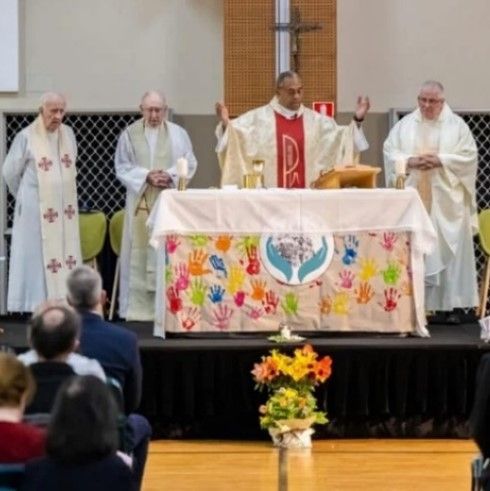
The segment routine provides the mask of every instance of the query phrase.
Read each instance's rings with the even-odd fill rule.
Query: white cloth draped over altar
[[[270,189],[266,190],[189,190],[185,192],[170,190],[162,192],[149,220],[149,225],[152,230],[151,244],[161,250],[159,263],[162,273],[158,275],[156,310],[155,335],[165,336],[167,311],[169,300],[165,283],[165,241],[168,236],[188,236],[205,235],[209,238],[225,234],[239,236],[269,234],[319,234],[332,233],[342,237],[342,234],[379,235],[375,243],[382,241],[384,230],[389,234],[407,233],[410,238],[408,273],[412,282],[410,294],[413,298],[413,324],[411,333],[423,336],[429,336],[425,327],[424,294],[424,256],[431,252],[437,241],[433,226],[416,191],[412,189],[401,190],[387,189],[349,189],[324,191],[304,189],[299,190]],[[343,324],[341,330],[351,330]],[[395,285],[387,280],[387,275],[386,286]],[[227,289],[228,284],[224,283],[222,290]],[[315,323],[315,330],[322,327]],[[197,310],[195,303],[191,310]],[[411,332],[405,328],[402,332]],[[337,240],[335,248],[339,248]],[[364,329],[356,327],[360,332]]]

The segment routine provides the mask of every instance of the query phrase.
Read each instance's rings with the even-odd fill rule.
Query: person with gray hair
[[[476,182],[478,159],[476,143],[468,126],[461,117],[454,113],[446,102],[443,85],[434,79],[422,83],[418,96],[418,108],[401,119],[391,130],[384,144],[384,155],[386,172],[393,182],[396,174],[407,174],[406,186],[416,188],[430,216],[438,237],[438,245],[433,253],[426,258],[425,284],[425,304],[427,310],[444,312],[446,323],[460,323],[459,317],[451,311],[456,308],[474,307],[478,305],[477,278],[473,241],[473,237],[478,231],[476,196]]]
[[[166,120],[168,109],[164,95],[152,89],[143,95],[140,106],[142,118],[128,126],[119,137],[115,157],[115,167],[116,175],[126,189],[126,201],[123,234],[120,259],[121,264],[119,304],[119,316],[128,320],[154,320],[155,314],[156,268],[156,253],[149,245],[149,238],[146,222],[160,192],[165,189],[177,187],[178,179],[178,160],[181,169],[185,169],[186,178],[190,179],[194,175],[197,165],[189,136],[183,128]]]
[[[16,199],[13,220],[8,286],[7,309],[12,312],[32,312],[35,307],[47,299],[63,299],[66,295],[66,278],[69,271],[81,262],[75,161],[77,156],[77,147],[73,130],[62,123],[66,110],[66,100],[61,94],[50,92],[41,97],[38,117],[32,123],[17,134],[8,152],[2,170],[2,174],[10,192]]]
[[[67,278],[68,302],[80,313],[82,324],[80,343],[80,351],[83,355],[98,360],[104,369],[107,376],[116,381],[122,390],[124,401],[124,411],[128,416],[128,423],[132,430],[132,449],[134,456],[134,471],[139,481],[141,481],[146,460],[149,440],[151,435],[151,428],[147,420],[141,415],[133,413],[140,404],[142,385],[142,369],[137,338],[135,334],[127,329],[105,321],[103,317],[103,308],[106,298],[106,294],[102,287],[101,277],[98,272],[87,266],[83,265],[74,269]]]
[[[67,279],[67,299],[70,305],[79,312],[90,311],[94,310],[103,315],[103,310],[102,308],[106,300],[106,295],[102,288],[102,280],[100,275],[94,270],[88,266],[84,265],[74,269]]]

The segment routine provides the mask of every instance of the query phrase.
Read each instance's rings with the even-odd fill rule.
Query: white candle
[[[406,174],[406,160],[399,160],[395,162],[395,172],[397,176]]]
[[[182,157],[177,159],[176,168],[176,170],[178,177],[182,178],[186,178],[188,174],[188,162],[186,158]]]
[[[284,326],[281,331],[281,335],[286,339],[289,339],[291,336],[291,332],[288,326]]]

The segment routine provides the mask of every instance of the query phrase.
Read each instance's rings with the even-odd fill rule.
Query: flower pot
[[[310,428],[294,430],[282,432],[280,430],[273,428],[269,428],[269,433],[272,439],[274,446],[283,448],[294,449],[301,449],[312,448],[312,443],[311,436],[314,431]]]

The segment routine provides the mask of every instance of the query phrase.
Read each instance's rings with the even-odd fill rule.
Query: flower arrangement
[[[268,429],[276,444],[281,444],[284,435],[294,433],[299,438],[302,432],[308,430],[308,436],[313,432],[310,428],[313,424],[324,424],[328,422],[325,412],[318,411],[316,400],[313,394],[314,388],[328,379],[331,374],[332,359],[328,356],[318,359],[318,355],[313,349],[311,345],[308,344],[295,350],[293,356],[286,355],[276,350],[271,350],[270,355],[262,357],[262,362],[255,364],[252,373],[258,389],[266,389],[270,395],[266,403],[259,408],[261,428]],[[296,446],[310,446],[302,444]]]

